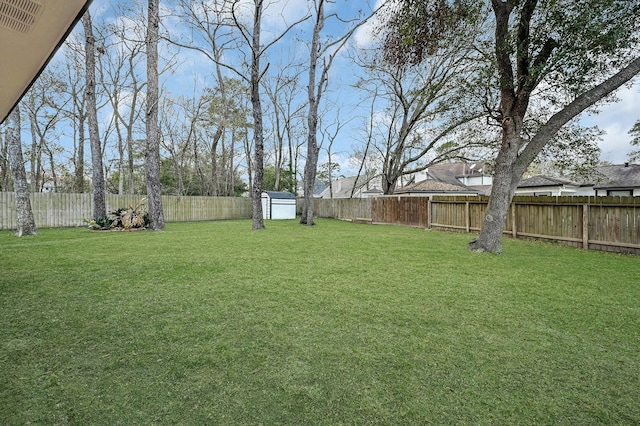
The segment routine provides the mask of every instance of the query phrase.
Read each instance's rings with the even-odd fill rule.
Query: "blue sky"
[[[354,164],[349,158],[354,149],[361,145],[363,124],[366,120],[368,106],[363,101],[361,95],[351,88],[357,77],[358,70],[344,54],[338,58],[332,69],[324,106],[329,110],[324,121],[329,124],[339,114],[340,123],[347,123],[340,132],[332,149],[332,161],[340,163],[343,175],[355,174]],[[636,77],[635,85],[622,88],[617,92],[618,102],[601,106],[597,115],[583,114],[581,121],[588,125],[596,125],[606,132],[600,145],[602,152],[601,159],[614,163],[625,163],[630,148],[628,131],[640,116],[640,85]],[[175,96],[182,94],[190,95],[193,91],[210,85],[213,64],[200,53],[183,49],[178,54],[178,60],[172,72],[163,76],[165,86]],[[308,0],[274,0],[266,10],[263,25],[263,41],[268,42],[288,25],[308,13]],[[296,37],[308,40],[313,21],[308,20],[269,51],[270,73],[276,72],[280,63],[286,63],[294,59],[304,61],[308,54],[305,43],[296,42]],[[333,4],[328,4],[328,12],[334,12],[345,18],[353,18],[360,13],[367,14],[376,6],[375,1],[355,0],[338,0]],[[93,15],[99,19],[112,19],[114,4],[127,3],[142,14],[147,2],[95,0],[90,9]],[[373,21],[357,31],[350,45],[371,45],[377,22]],[[349,26],[334,19],[328,21],[325,35],[341,35]],[[173,18],[164,22],[173,34],[188,33],[189,29]],[[320,163],[326,162],[326,150],[320,153]],[[301,79],[302,84],[306,83],[306,73]],[[250,0],[242,0],[244,4]],[[171,48],[174,53],[177,48]]]

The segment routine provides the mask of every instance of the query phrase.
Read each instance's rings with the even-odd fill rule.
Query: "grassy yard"
[[[301,227],[294,221],[267,222],[267,230],[253,232],[249,221],[233,221],[169,224],[165,232],[93,233],[83,229],[43,229],[38,236],[19,239],[4,230],[0,235],[0,424],[38,424],[305,425],[486,424],[640,424],[640,258],[505,239],[503,256],[467,252],[470,236],[390,226],[369,226],[319,219],[317,227]]]

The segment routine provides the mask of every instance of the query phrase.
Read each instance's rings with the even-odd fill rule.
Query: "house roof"
[[[320,195],[327,187],[327,185],[323,182],[317,178],[316,177],[313,191],[313,195],[316,196]]]
[[[596,189],[621,189],[640,188],[640,165],[629,164],[627,163],[620,165],[598,166],[591,176],[582,182],[578,182],[565,178],[542,175],[538,175],[524,180],[518,185],[518,188],[527,188],[557,186],[569,185],[576,186],[592,186]]]
[[[568,179],[564,178],[545,176],[547,175],[536,175],[520,182],[517,188],[527,188],[540,187],[559,186],[568,185],[579,186],[579,184]]]
[[[334,198],[351,198],[352,192],[356,195],[360,189],[364,192],[372,193],[376,192],[376,188],[368,189],[366,187],[368,183],[375,179],[379,179],[380,175],[369,177],[360,175],[360,176],[343,177],[332,182],[331,187],[327,187],[320,195],[321,198],[329,198],[332,194]]]
[[[434,180],[454,186],[463,186],[453,173],[445,170],[436,170],[428,169],[427,174]]]
[[[4,120],[37,78],[90,4],[92,0],[0,0],[0,56],[2,63],[0,70],[0,124]]]
[[[597,168],[599,174],[605,178],[603,179],[594,179],[594,189],[640,188],[640,165],[626,163],[621,165],[617,165],[601,166]]]
[[[437,180],[435,179],[428,179],[402,187],[395,191],[396,194],[403,193],[430,192],[445,193],[452,192],[459,193],[478,194],[479,191],[461,184],[460,182],[456,180],[457,183]]]
[[[470,176],[476,176],[489,175],[488,170],[488,165],[483,161],[478,161],[476,162],[470,162],[442,163],[430,166],[428,169],[429,172],[436,172],[449,174],[455,177]]]

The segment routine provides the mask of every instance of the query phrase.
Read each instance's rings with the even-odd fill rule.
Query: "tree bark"
[[[263,0],[255,0],[254,21],[252,44],[251,88],[251,99],[253,108],[254,128],[254,147],[255,151],[253,168],[254,172],[253,176],[252,199],[252,229],[257,230],[265,228],[263,216],[262,203],[262,190],[264,174],[264,148],[263,121],[260,94],[260,61],[261,51],[260,40],[261,22],[263,6]]]
[[[316,12],[316,20],[313,31],[310,49],[309,76],[307,91],[309,107],[307,120],[308,128],[307,155],[304,172],[304,200],[301,215],[300,223],[309,226],[314,225],[313,196],[319,151],[317,143],[318,105],[322,87],[322,80],[318,86],[318,94],[316,97],[316,79],[317,63],[319,58],[320,46],[319,36],[324,26],[325,21],[324,8],[324,0],[318,0]]]
[[[85,115],[84,111],[79,111],[78,116],[78,121],[77,125],[78,127],[77,148],[75,164],[74,184],[75,190],[79,193],[85,193],[84,170],[84,160],[85,134],[84,130],[85,122]]]
[[[211,172],[210,179],[210,183],[211,189],[207,192],[212,196],[218,196],[219,179],[218,164],[218,157],[217,152],[219,143],[222,138],[224,130],[224,125],[220,124],[213,136],[210,150]]]
[[[0,132],[0,191],[9,191],[10,181],[10,169],[8,155],[8,142],[6,139],[6,135],[4,132]]]
[[[97,117],[96,95],[95,56],[95,40],[90,13],[87,9],[82,19],[86,40],[85,44],[86,78],[86,96],[87,116],[92,162],[93,194],[93,214],[94,218],[106,216],[105,185],[102,152],[100,141]]]
[[[24,235],[32,235],[37,233],[37,229],[32,210],[29,195],[26,172],[25,170],[22,151],[21,138],[20,111],[17,105],[7,119],[9,123],[7,134],[9,159],[10,166],[13,176],[16,200],[17,220],[17,230],[16,234],[19,238]]]
[[[146,128],[147,139],[146,143],[145,160],[147,197],[150,221],[150,230],[163,230],[165,226],[161,195],[160,172],[160,157],[159,153],[160,137],[158,123],[158,103],[159,93],[158,62],[159,0],[148,0],[148,21],[146,42],[147,50],[147,83]]]
[[[74,170],[73,190],[78,193],[85,193],[84,171],[85,127],[86,111],[85,100],[78,91],[76,85],[81,83],[74,83],[72,86],[71,95],[73,103],[73,107],[71,113],[71,117],[74,124],[74,154],[73,158]],[[69,75],[71,79],[71,71]]]
[[[491,193],[484,221],[478,238],[470,243],[469,248],[476,251],[498,253],[502,253],[501,239],[505,226],[507,214],[516,189],[524,170],[518,174],[518,170],[515,164],[517,160],[520,138],[513,123],[503,123],[503,142],[497,158]]]

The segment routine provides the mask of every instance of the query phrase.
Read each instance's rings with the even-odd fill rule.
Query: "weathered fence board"
[[[371,220],[371,207],[372,209],[371,199],[354,199],[314,199],[314,216],[321,218],[332,218],[352,220]],[[297,204],[299,214],[302,206],[302,199],[298,199]]]
[[[567,245],[598,250],[625,252],[640,254],[640,197],[527,197],[515,197],[508,213],[504,232],[514,237],[554,240]],[[376,223],[389,223],[466,232],[479,232],[487,209],[488,197],[435,196],[430,198],[424,197],[405,197],[391,196],[371,199],[337,200],[315,200],[315,207],[318,217],[328,217],[351,220],[369,220]],[[337,213],[336,205],[357,206],[357,209],[342,209]],[[370,208],[367,216],[367,204]]]
[[[165,221],[166,222],[251,218],[251,200],[247,198],[231,197],[192,197],[162,196]],[[38,227],[66,227],[85,226],[85,220],[92,218],[92,208],[93,202],[91,194],[35,193],[30,196],[35,221]],[[0,192],[0,229],[16,229],[15,197],[14,193]],[[108,213],[122,207],[134,206],[146,197],[142,195],[122,195],[106,194],[105,200]]]
[[[411,226],[424,227],[428,227],[428,198],[420,197],[387,197],[385,198],[379,198],[371,199],[371,221],[381,223],[396,223]]]

